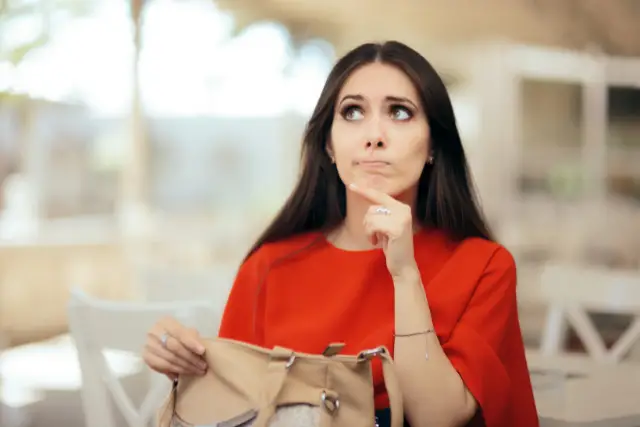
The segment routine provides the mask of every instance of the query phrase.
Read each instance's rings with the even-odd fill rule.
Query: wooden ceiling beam
[[[609,54],[640,56],[640,7],[630,2],[622,0],[604,2],[600,0],[488,0],[481,1],[463,0],[405,0],[402,8],[386,0],[295,0],[216,0],[220,4],[236,12],[240,23],[248,23],[261,19],[276,20],[291,28],[294,38],[322,37],[333,43],[339,52],[366,40],[397,39],[412,44],[426,40],[430,43],[444,42],[449,43],[475,39],[496,37],[524,43],[580,50],[596,47]]]

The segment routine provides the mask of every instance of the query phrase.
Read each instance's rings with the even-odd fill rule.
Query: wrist
[[[392,279],[395,286],[412,286],[417,284],[421,284],[421,275],[417,265],[412,265],[402,269],[396,274],[392,275]]]

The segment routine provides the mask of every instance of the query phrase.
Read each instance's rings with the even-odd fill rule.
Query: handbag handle
[[[295,359],[295,353],[291,350],[281,347],[275,347],[271,353],[271,358],[267,370],[266,385],[258,415],[253,425],[255,427],[267,427],[269,421],[276,411],[276,400],[283,386],[290,367]],[[389,398],[391,417],[391,427],[404,427],[404,415],[402,393],[396,373],[393,360],[387,348],[381,346],[371,350],[366,350],[357,355],[357,360],[362,362],[369,361],[375,357],[379,357],[382,363],[383,377]],[[342,344],[332,344],[328,348],[342,348]]]
[[[293,351],[281,347],[277,347],[272,350],[270,360],[267,366],[267,370],[264,388],[260,400],[260,406],[257,417],[252,425],[255,427],[267,427],[271,417],[275,414],[276,408],[276,400],[284,385],[286,378],[295,356]]]
[[[365,361],[369,361],[375,357],[381,358],[383,373],[383,377],[385,385],[389,398],[391,417],[391,427],[403,427],[404,423],[404,413],[402,393],[396,373],[393,360],[387,348],[383,346],[370,350],[365,350],[358,354],[358,360]]]

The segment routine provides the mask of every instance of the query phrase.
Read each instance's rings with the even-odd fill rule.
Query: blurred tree
[[[15,32],[19,36],[0,38],[0,64],[7,63],[16,68],[22,64],[29,55],[53,43],[57,31],[63,28],[62,22],[71,22],[76,19],[90,16],[102,5],[101,1],[87,0],[10,1],[0,0],[0,29],[15,28]],[[133,43],[135,47],[133,68],[131,73],[133,81],[133,93],[130,109],[130,126],[129,133],[133,163],[131,170],[123,174],[123,198],[140,200],[144,179],[145,168],[141,167],[145,158],[144,151],[145,130],[140,95],[138,71],[138,61],[141,44],[140,36],[141,16],[145,0],[123,0],[128,2],[134,35]],[[0,104],[5,105],[9,104],[19,112],[19,145],[21,170],[27,170],[32,148],[31,125],[38,106],[43,101],[31,99],[28,95],[0,91]],[[25,32],[21,26],[28,22],[29,31]]]
[[[28,37],[13,37],[10,44],[5,41],[10,38],[5,34],[4,39],[0,39],[0,63],[8,63],[15,67],[19,65],[29,54],[47,45],[53,37],[53,14],[62,12],[71,19],[89,14],[95,8],[95,3],[87,0],[14,1],[0,0],[0,28],[11,28],[13,24],[31,21],[39,21],[39,25],[33,25]],[[0,105],[8,106],[18,112],[16,116],[19,122],[18,140],[16,144],[19,152],[17,161],[19,165],[18,170],[27,172],[29,168],[29,161],[33,147],[32,141],[33,121],[36,108],[43,101],[30,99],[28,95],[0,91]]]
[[[81,16],[85,16],[91,13],[96,7],[96,2],[88,0],[55,0],[32,2],[9,2],[6,0],[0,0],[0,28],[6,28],[14,21],[28,17],[38,17],[40,20],[40,32],[22,43],[12,46],[3,46],[0,42],[0,61],[8,61],[16,66],[31,52],[46,45],[50,40],[52,36],[52,21],[54,12],[58,13],[62,12],[67,15],[70,19]]]

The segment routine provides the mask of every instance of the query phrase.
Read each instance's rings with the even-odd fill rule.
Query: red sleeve
[[[539,427],[539,422],[535,407],[517,312],[516,287],[516,270],[515,263],[510,253],[501,247],[495,251],[481,276],[470,301],[443,348],[449,359],[467,387],[478,403],[486,427]]]
[[[268,266],[264,252],[264,248],[260,248],[247,259],[240,267],[228,298],[223,314],[218,335],[221,338],[231,339],[257,345],[262,345],[264,334],[264,320],[266,277],[268,270]]]

